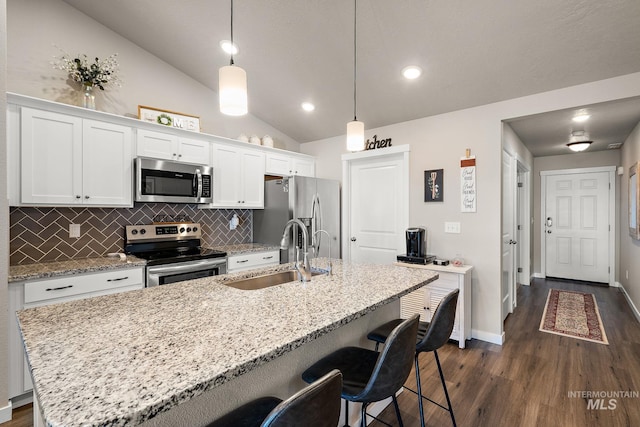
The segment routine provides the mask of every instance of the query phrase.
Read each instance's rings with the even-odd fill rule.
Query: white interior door
[[[515,279],[515,249],[516,240],[514,239],[515,233],[515,206],[516,198],[515,194],[516,182],[516,173],[515,158],[507,152],[503,150],[502,161],[502,267],[501,290],[502,319],[504,320],[509,313],[513,312],[514,291]]]
[[[396,261],[396,256],[404,252],[405,242],[404,233],[408,225],[408,152],[385,155],[366,155],[360,159],[354,157],[346,164],[344,172],[348,175],[345,205],[348,209],[348,228],[344,234],[344,257],[354,262],[360,262],[380,264],[388,264]]]
[[[610,210],[610,172],[594,172],[570,173],[546,176],[544,225],[545,263],[545,276],[587,281],[608,283],[610,270],[610,232],[611,225]]]

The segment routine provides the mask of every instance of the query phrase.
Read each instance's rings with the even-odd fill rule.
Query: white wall
[[[9,211],[7,191],[6,173],[0,173],[0,344],[0,424],[12,415],[8,406],[8,300],[8,288],[7,279],[9,260]],[[0,134],[0,165],[6,165],[6,125],[6,42],[7,38],[6,29],[6,0],[0,0],[0,129],[4,130]],[[5,169],[3,166],[0,170]]]
[[[533,270],[534,274],[544,274],[541,270],[541,228],[542,224],[541,205],[541,179],[540,172],[544,171],[607,166],[619,166],[621,162],[620,158],[621,150],[607,150],[605,151],[576,153],[563,155],[554,156],[538,157],[534,159],[534,171],[533,175],[534,191],[533,218],[534,216],[533,237]],[[615,197],[616,211],[617,218],[620,205],[620,179],[616,174],[616,193]],[[616,249],[618,246],[618,231],[615,229],[616,237]],[[618,230],[622,224],[617,224]]]
[[[636,316],[640,307],[640,264],[638,261],[640,258],[640,241],[631,238],[628,231],[629,224],[628,211],[629,201],[628,190],[629,168],[634,164],[640,160],[640,122],[625,142],[622,147],[621,163],[624,168],[624,173],[621,179],[620,191],[621,195],[620,212],[620,257],[618,281],[623,286],[636,308]]]
[[[240,117],[223,116],[219,111],[217,93],[204,86],[60,0],[7,0],[8,37],[8,66],[7,91],[77,105],[78,93],[75,86],[70,86],[64,71],[55,70],[51,64],[55,56],[59,57],[62,49],[71,55],[83,54],[103,58],[117,52],[123,84],[121,88],[115,87],[108,88],[104,91],[97,90],[96,104],[98,110],[116,114],[137,117],[138,104],[200,116],[202,132],[232,138],[238,137],[241,133],[273,136],[276,147],[299,152],[299,144],[278,130],[251,115]],[[217,74],[217,69],[210,72]]]
[[[475,336],[492,341],[500,341],[503,327],[500,317],[500,249],[502,120],[640,95],[640,72],[628,75],[478,107],[368,130],[365,137],[392,138],[393,145],[409,144],[411,148],[410,175],[410,224],[424,224],[428,230],[428,252],[444,257],[452,257],[459,252],[463,255],[467,263],[474,265],[473,280],[472,328]],[[322,177],[341,179],[340,156],[346,152],[344,136],[302,144],[301,152],[317,156],[317,170]],[[478,198],[477,213],[460,213],[459,160],[465,153],[467,147],[477,158],[477,176]],[[444,203],[425,203],[423,197],[424,185],[423,170],[444,168]],[[457,235],[443,233],[444,221],[460,221],[462,234]]]

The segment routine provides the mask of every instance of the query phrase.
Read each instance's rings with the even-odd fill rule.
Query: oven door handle
[[[193,261],[173,264],[147,267],[147,271],[148,275],[153,275],[177,273],[185,273],[192,272],[208,268],[226,265],[226,258],[221,258],[223,259],[207,260]]]

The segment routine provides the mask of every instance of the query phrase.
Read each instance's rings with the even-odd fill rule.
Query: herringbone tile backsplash
[[[174,216],[179,215],[186,215],[194,222],[200,222],[202,229],[202,245],[209,246],[244,243],[252,242],[252,210],[232,210],[198,209],[198,205],[152,203],[136,203],[134,208],[128,209],[94,208],[39,208],[23,207],[10,209],[10,265],[15,265],[105,256],[107,253],[124,251],[124,226],[135,224],[150,224],[155,216],[163,214]],[[69,224],[81,224],[80,238],[69,238]],[[234,230],[229,230],[228,223],[235,212],[240,219],[240,225]]]

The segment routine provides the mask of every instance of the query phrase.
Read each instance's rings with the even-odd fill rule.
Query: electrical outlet
[[[80,229],[80,224],[70,224],[69,227],[69,237],[72,238],[79,238],[81,230]]]
[[[445,233],[454,233],[458,234],[461,232],[460,229],[460,223],[458,222],[445,222]]]

